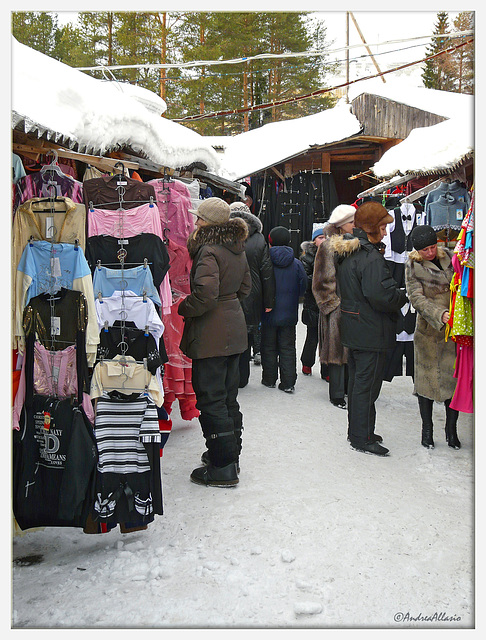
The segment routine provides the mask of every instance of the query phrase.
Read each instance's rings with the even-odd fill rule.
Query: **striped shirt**
[[[141,395],[133,399],[123,400],[104,395],[97,400],[95,424],[95,433],[99,454],[98,469],[100,473],[114,473],[123,475],[127,474],[148,472],[152,469],[143,443],[156,442],[161,442],[161,434],[159,428],[157,408],[153,401],[147,396]]]

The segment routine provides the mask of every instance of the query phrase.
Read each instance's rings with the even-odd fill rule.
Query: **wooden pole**
[[[351,17],[356,28],[359,34],[366,49],[370,56],[377,71],[381,74],[381,71],[372,53],[367,44],[365,39],[355,18],[352,12],[348,12]],[[387,83],[383,75],[381,75],[381,80],[382,78],[383,83]]]

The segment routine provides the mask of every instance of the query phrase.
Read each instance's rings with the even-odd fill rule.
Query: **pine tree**
[[[474,94],[474,44],[472,43],[459,48],[452,56],[454,64],[455,90],[460,93]],[[470,31],[474,31],[474,14],[471,12],[461,12],[454,21],[454,29],[459,32]],[[463,36],[458,42],[470,39]]]
[[[452,91],[454,87],[454,82],[452,69],[453,65],[451,54],[443,54],[426,62],[424,71],[422,75],[423,82],[425,87],[445,91]],[[451,45],[449,19],[447,12],[439,12],[437,15],[437,21],[433,32],[435,36],[441,36],[433,38],[432,43],[426,48],[426,56],[428,57],[448,48]]]
[[[57,21],[57,14],[49,12],[12,12],[12,35],[20,42],[51,57],[55,57]]]

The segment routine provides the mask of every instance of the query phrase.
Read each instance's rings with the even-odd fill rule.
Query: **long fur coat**
[[[414,337],[414,392],[422,396],[441,402],[452,398],[457,382],[453,375],[455,365],[456,347],[453,341],[445,341],[445,326],[441,319],[444,312],[449,311],[450,301],[450,283],[453,276],[452,253],[449,249],[438,247],[437,254],[442,270],[430,261],[424,260],[416,250],[411,252],[405,267],[405,281],[408,297],[417,314],[417,319]]]
[[[321,363],[341,365],[347,363],[348,349],[342,345],[340,334],[340,318],[341,314],[340,299],[337,287],[335,262],[336,258],[334,249],[331,242],[331,237],[336,239],[341,236],[330,236],[320,244],[315,258],[312,285],[312,291],[319,309],[318,335],[319,339],[319,358]]]

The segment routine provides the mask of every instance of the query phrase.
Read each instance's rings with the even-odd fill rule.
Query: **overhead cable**
[[[174,122],[184,122],[198,120],[220,116],[237,114],[276,107],[285,104],[293,103],[301,100],[331,92],[358,82],[375,78],[407,68],[433,59],[444,54],[451,53],[462,47],[472,43],[475,39],[471,39],[467,41],[440,51],[432,55],[413,62],[401,65],[385,71],[340,84],[330,88],[320,89],[304,95],[295,97],[242,108],[203,114],[197,114],[173,119]]]
[[[90,71],[107,69],[111,70],[132,69],[165,69],[176,68],[180,69],[187,68],[205,66],[216,66],[228,64],[239,64],[253,60],[270,59],[278,59],[315,56],[325,56],[363,46],[363,43],[351,45],[328,51],[324,50],[315,51],[313,50],[303,52],[293,53],[281,53],[275,54],[271,53],[259,54],[253,56],[243,57],[225,60],[207,60],[191,61],[183,63],[146,63],[126,65],[100,65],[89,67],[75,67],[81,71]],[[450,34],[436,34],[396,40],[387,41],[368,45],[369,47],[376,46],[380,46],[433,38],[441,38],[454,39],[458,37],[469,36],[473,35],[473,31],[469,30],[468,31],[454,32]]]

